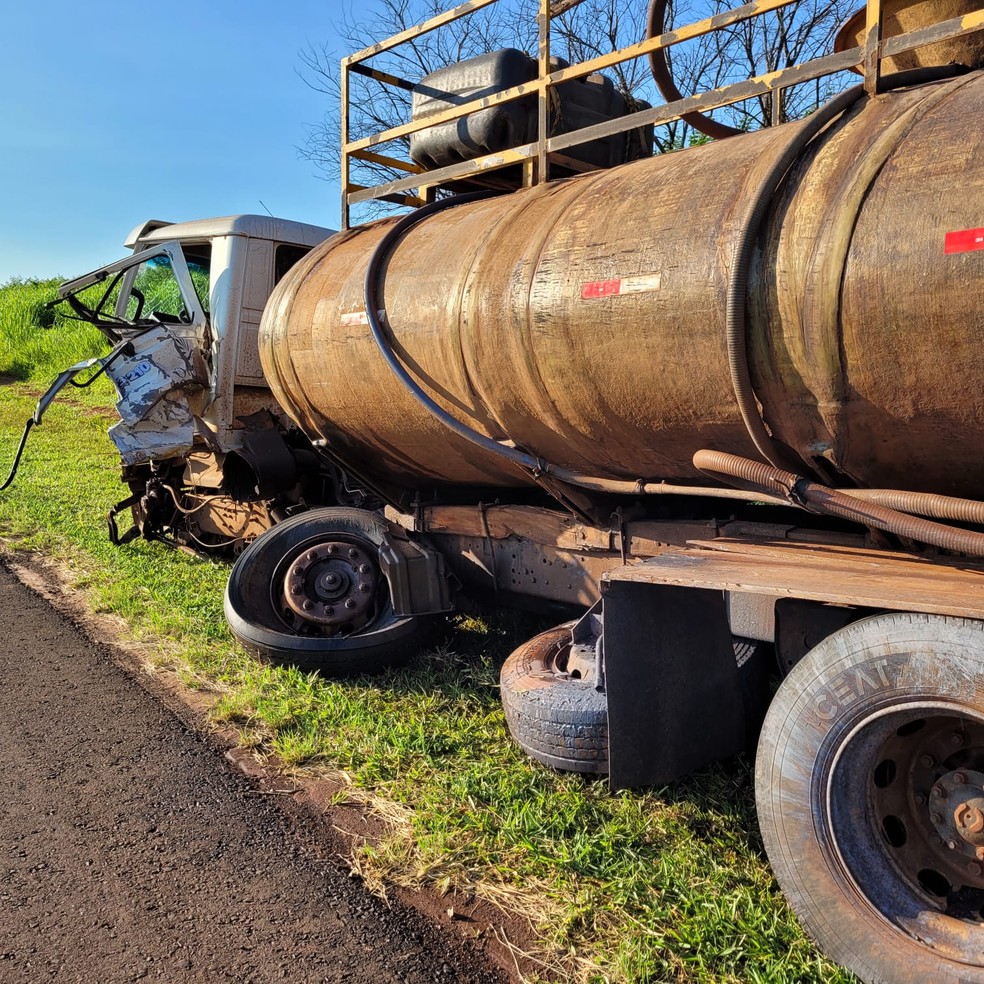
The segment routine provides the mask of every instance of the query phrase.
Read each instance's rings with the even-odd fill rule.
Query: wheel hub
[[[984,773],[971,770],[953,770],[946,773],[934,784],[929,799],[930,819],[939,837],[949,850],[958,852],[968,859],[978,860],[984,856]]]
[[[311,624],[336,631],[354,631],[368,622],[374,610],[377,584],[376,570],[365,550],[353,544],[341,541],[327,541],[306,549],[289,564],[284,581],[284,597],[287,606],[297,617]]]
[[[900,872],[913,887],[946,912],[958,918],[981,919],[984,898],[984,726],[966,719],[942,717],[920,719],[900,728],[883,744],[873,776],[872,804],[889,851]]]

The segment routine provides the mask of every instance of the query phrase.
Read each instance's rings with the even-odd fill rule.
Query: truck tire
[[[793,668],[770,705],[760,738],[755,781],[758,815],[765,848],[781,889],[809,935],[835,960],[866,981],[984,983],[984,636],[984,622],[923,614],[892,613],[861,620],[828,636]]]
[[[419,616],[398,616],[394,614],[386,583],[378,569],[377,554],[389,527],[381,518],[368,511],[349,508],[327,508],[307,511],[276,525],[255,540],[237,559],[226,586],[224,611],[232,633],[248,651],[264,659],[330,675],[373,673],[408,660],[425,642],[430,620]],[[326,598],[314,592],[302,566],[305,554],[324,570],[339,583],[337,600],[340,613],[350,597],[361,616],[359,623],[346,626],[320,624],[305,620],[303,606],[288,600],[288,580],[306,604],[326,619]],[[370,589],[358,592],[364,583]],[[346,555],[353,550],[354,561]]]
[[[539,634],[515,650],[507,659],[500,672],[500,691],[507,724],[514,739],[526,753],[539,762],[562,771],[608,774],[608,733],[606,696],[596,690],[593,683],[572,677],[561,671],[553,658],[570,638],[573,621]]]
[[[569,675],[559,656],[570,641],[570,631],[576,623],[572,621],[542,633],[522,645],[507,658],[500,672],[500,692],[508,728],[517,744],[533,759],[558,770],[594,774],[609,774],[607,698],[592,682]],[[749,674],[757,662],[750,658],[758,652],[759,643],[737,637],[733,639],[737,668],[749,667]]]

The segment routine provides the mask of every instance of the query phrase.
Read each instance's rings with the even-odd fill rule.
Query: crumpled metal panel
[[[132,339],[133,354],[119,359],[106,370],[116,387],[119,397],[116,407],[121,419],[130,426],[142,420],[168,393],[191,387],[207,386],[207,373],[196,329],[173,325],[163,325],[140,334]]]
[[[195,418],[188,405],[179,399],[163,399],[140,420],[132,424],[122,421],[110,427],[108,433],[119,451],[124,465],[135,465],[154,459],[164,459],[182,456],[191,451],[196,430]]]

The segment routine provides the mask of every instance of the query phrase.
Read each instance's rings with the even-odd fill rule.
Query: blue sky
[[[347,0],[200,0],[199,4],[102,0],[24,0],[6,5],[0,49],[0,284],[13,277],[71,277],[124,254],[123,240],[133,225],[152,217],[177,221],[216,215],[262,211],[261,199],[274,215],[338,227],[339,186],[328,182],[296,150],[305,140],[305,126],[338,109],[298,78],[299,51],[311,43],[334,43],[332,24],[348,6]]]

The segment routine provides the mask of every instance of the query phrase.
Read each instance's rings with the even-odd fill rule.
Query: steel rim
[[[336,533],[308,541],[291,551],[279,562],[271,580],[271,598],[274,608],[287,629],[295,633],[325,635],[349,635],[363,629],[375,619],[380,598],[380,577],[375,558],[375,548],[353,539],[340,539]]]
[[[824,814],[819,830],[830,834],[834,854],[855,896],[882,920],[942,958],[978,967],[984,947],[984,716],[957,703],[914,701],[872,713],[845,735],[833,753],[831,766],[816,778],[827,787],[818,791]]]

